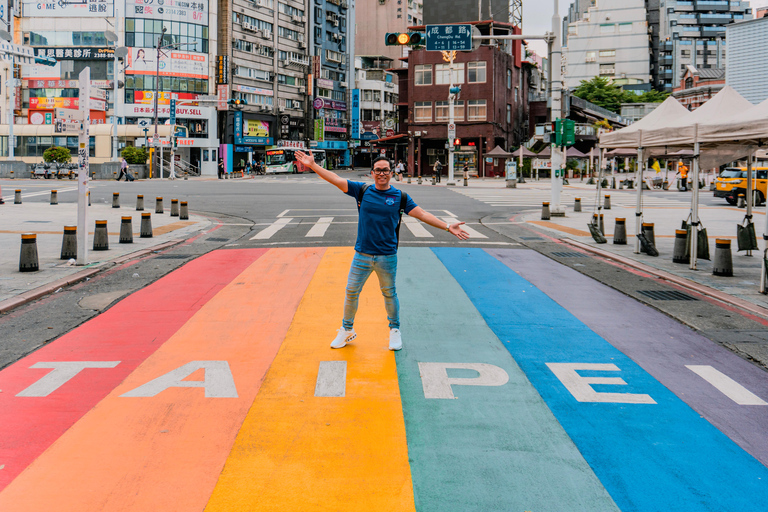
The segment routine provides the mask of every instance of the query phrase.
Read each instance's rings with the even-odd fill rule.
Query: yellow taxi
[[[729,167],[722,171],[715,181],[714,197],[723,197],[729,204],[733,205],[737,204],[738,196],[740,193],[746,195],[747,183],[747,169],[744,167]],[[753,169],[753,188],[755,192],[755,205],[758,206],[765,203],[765,199],[768,194],[768,167],[758,167]]]

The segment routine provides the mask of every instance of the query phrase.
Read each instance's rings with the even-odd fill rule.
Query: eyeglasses
[[[387,168],[385,169],[374,169],[372,172],[377,175],[383,175],[391,173],[391,169]]]

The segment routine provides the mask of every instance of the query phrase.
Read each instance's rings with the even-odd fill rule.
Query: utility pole
[[[559,0],[554,0],[554,11],[552,19],[552,32],[554,36],[553,41],[549,43],[550,93],[550,123],[562,117],[562,89],[561,76],[562,42],[561,35],[562,25],[559,13]],[[565,146],[561,149],[552,141],[550,147],[551,173],[551,216],[564,216],[564,211],[561,206],[562,174],[561,170],[565,167]]]

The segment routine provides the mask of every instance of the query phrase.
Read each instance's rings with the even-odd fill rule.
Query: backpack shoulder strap
[[[363,184],[358,194],[357,201],[357,206],[358,212],[360,211],[362,199],[366,191],[369,187],[371,185],[367,184]]]
[[[405,192],[401,190],[400,206],[399,211],[399,216],[398,223],[396,229],[396,235],[397,245],[399,248],[399,236],[400,228],[402,221],[402,216],[405,210],[407,204],[408,196]]]

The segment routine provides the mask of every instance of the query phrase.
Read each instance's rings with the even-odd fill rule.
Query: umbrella
[[[567,149],[566,156],[568,158],[587,158],[587,154],[583,153],[574,147],[571,147]]]

